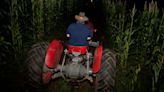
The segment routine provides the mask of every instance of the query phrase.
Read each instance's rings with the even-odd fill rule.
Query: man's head
[[[85,21],[88,21],[88,18],[86,17],[84,12],[80,12],[79,15],[75,15],[75,20],[76,18],[77,22],[81,23],[85,23]]]

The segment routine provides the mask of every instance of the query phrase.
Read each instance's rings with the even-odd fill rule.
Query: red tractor
[[[41,85],[47,84],[47,83],[51,82],[51,80],[61,77],[66,81],[72,83],[78,84],[85,80],[89,80],[91,84],[92,83],[96,83],[95,91],[98,92],[112,92],[114,89],[115,82],[116,68],[116,57],[112,50],[103,48],[102,44],[97,44],[96,47],[88,46],[75,46],[65,45],[62,41],[58,40],[54,40],[49,44],[46,42],[41,42],[33,45],[30,51],[29,50],[27,61],[26,59],[28,74],[28,83],[34,87],[38,87]],[[73,85],[76,86],[78,85]]]

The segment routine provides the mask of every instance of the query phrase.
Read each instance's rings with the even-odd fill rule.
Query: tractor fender
[[[95,73],[99,72],[101,63],[102,55],[103,47],[101,43],[96,49],[94,53],[94,58],[92,68],[92,72]]]
[[[49,44],[45,59],[45,65],[49,68],[54,68],[58,66],[56,65],[58,65],[62,55],[63,51],[63,45],[61,41],[59,40],[55,40],[57,39],[54,40]]]

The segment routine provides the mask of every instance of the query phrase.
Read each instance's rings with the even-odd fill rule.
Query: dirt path
[[[79,88],[75,89],[72,88],[71,84],[70,84],[65,81],[61,79],[57,80],[55,80],[50,83],[48,88],[46,92],[94,92],[94,86],[92,85],[87,81],[85,81],[81,83]]]

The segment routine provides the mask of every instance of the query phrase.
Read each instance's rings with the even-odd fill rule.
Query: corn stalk
[[[34,41],[41,40],[43,39],[44,31],[43,15],[44,14],[43,7],[43,0],[31,0],[32,6],[32,19],[33,33]]]
[[[112,37],[114,45],[114,49],[117,53],[117,55],[119,62],[120,70],[118,74],[118,76],[122,76],[118,79],[121,84],[122,88],[122,89],[126,89],[127,92],[130,92],[135,90],[134,86],[135,87],[139,82],[137,81],[140,73],[143,67],[154,71],[149,71],[155,75],[152,76],[152,91],[155,91],[157,82],[160,75],[160,71],[162,68],[163,62],[161,58],[163,57],[163,50],[163,44],[160,42],[163,42],[163,23],[164,23],[162,18],[162,20],[159,19],[158,14],[159,14],[156,2],[152,2],[148,4],[146,2],[145,5],[144,11],[137,11],[137,15],[135,15],[136,10],[135,7],[132,9],[130,15],[126,15],[124,8],[125,7],[118,3],[120,2],[115,3],[110,0],[103,0],[104,10],[106,14],[107,25],[106,32],[108,33],[112,32]],[[137,66],[139,67],[135,69],[129,67],[135,67]],[[130,71],[135,73],[129,73]],[[129,58],[129,56],[134,58]],[[129,75],[129,77],[126,76]]]
[[[74,13],[72,12],[75,11],[77,7],[76,8],[77,4],[77,0],[65,0],[66,6],[66,10],[67,14],[65,15],[70,16]]]
[[[58,24],[59,20],[63,14],[63,1],[65,0],[45,0],[44,5],[44,14],[45,18],[44,16],[45,22],[44,21],[45,27],[45,31],[49,33],[49,32],[54,31],[52,32],[58,31],[56,28]]]
[[[125,10],[125,4],[124,4],[120,1],[119,1],[116,3],[110,0],[103,0],[103,5],[106,7],[104,7],[106,14],[107,26],[106,33],[108,33],[108,35],[111,31],[112,35],[109,36],[112,36],[113,41],[113,45],[114,49],[117,54],[117,56],[119,63],[118,68],[119,66],[119,71],[117,75],[118,77],[118,82],[120,82],[121,83],[117,85],[119,86],[118,90],[117,88],[115,88],[119,91],[119,87],[121,90],[124,89],[127,91],[125,92],[130,92],[134,89],[138,79],[139,73],[141,69],[140,64],[139,64],[132,66],[128,66],[130,61],[128,62],[129,55],[133,52],[130,51],[132,45],[134,44],[134,40],[133,36],[137,29],[135,28],[134,24],[135,20],[134,17],[136,12],[135,5],[134,7],[131,11],[131,13],[130,15],[126,15]],[[131,71],[134,73],[129,73]],[[129,75],[128,77],[126,76]],[[137,68],[134,68],[135,67]],[[122,77],[119,77],[120,76]]]
[[[20,32],[19,16],[18,11],[19,11],[19,7],[18,2],[17,0],[13,0],[11,1],[10,14],[10,25],[8,26],[10,31],[11,31],[12,37],[12,44],[14,48],[15,52],[20,52],[22,47],[22,36]]]
[[[145,4],[144,11],[140,13],[139,18],[138,16],[137,24],[139,28],[139,29],[136,33],[137,37],[135,41],[136,43],[135,43],[137,47],[135,52],[138,58],[139,61],[140,59],[140,62],[143,66],[143,62],[145,62],[144,65],[144,67],[148,68],[150,70],[154,70],[152,71],[151,71],[153,75],[152,76],[152,90],[153,92],[155,91],[157,86],[156,87],[157,81],[160,75],[160,71],[162,67],[163,62],[161,58],[163,54],[162,49],[163,49],[162,46],[163,42],[162,40],[163,38],[163,31],[161,31],[161,26],[163,22],[163,18],[161,21],[160,18],[158,16],[159,12],[157,7],[157,3],[155,2],[148,3],[146,2]],[[145,67],[148,66],[150,67]],[[162,41],[162,43],[160,42]]]
[[[103,0],[103,4],[105,5],[105,11],[107,14],[106,18],[107,22],[107,26],[108,26],[107,30],[108,34],[110,30],[112,33],[112,38],[114,41],[114,48],[117,53],[117,56],[120,62],[121,67],[124,67],[125,68],[127,64],[126,65],[129,53],[130,46],[131,46],[133,42],[132,35],[133,35],[135,31],[133,27],[134,17],[136,11],[135,6],[133,9],[131,13],[130,18],[127,24],[124,23],[126,23],[128,19],[125,14],[125,5],[121,3],[121,1],[117,3],[111,2],[111,0]]]
[[[154,73],[154,75],[152,79],[152,91],[155,92],[156,90],[156,85],[159,86],[157,84],[159,80],[158,80],[160,76],[161,72],[160,72],[162,69],[164,62],[164,50],[163,52],[164,48],[164,40],[161,39],[164,39],[164,30],[163,32],[164,28],[164,14],[162,18],[160,21],[159,29],[158,34],[158,36],[156,36],[156,40],[155,41],[157,45],[153,48],[153,50],[152,54],[158,58],[154,60],[156,61],[156,62],[152,64],[152,69]]]

